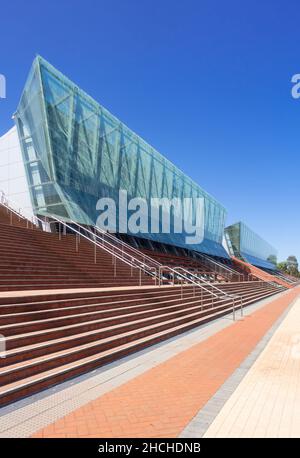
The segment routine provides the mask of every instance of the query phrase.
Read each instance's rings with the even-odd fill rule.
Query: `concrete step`
[[[8,368],[2,380],[9,382],[0,388],[0,405],[4,405],[68,379],[91,370],[154,344],[200,325],[224,315],[232,310],[232,304],[220,308],[211,309],[207,315],[203,316],[203,311],[199,313],[187,315],[181,318],[177,318],[141,328],[132,338],[128,331],[126,335],[116,337],[117,341],[110,340],[109,342],[98,341],[73,348],[72,352],[64,350],[47,356],[46,360],[40,358],[28,363],[28,362],[22,367]],[[14,377],[16,378],[22,374],[20,379],[12,381]]]

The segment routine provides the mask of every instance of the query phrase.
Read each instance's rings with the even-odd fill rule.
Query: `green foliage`
[[[285,262],[281,262],[277,264],[277,268],[281,271],[285,273],[287,273],[287,263]]]
[[[295,255],[290,255],[287,259],[286,261],[278,263],[277,266],[278,269],[284,273],[288,274],[289,275],[300,278],[300,273],[298,267],[298,261]]]

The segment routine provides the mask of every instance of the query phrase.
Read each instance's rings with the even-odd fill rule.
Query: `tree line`
[[[297,258],[293,255],[290,255],[287,259],[286,261],[281,262],[277,264],[277,268],[284,273],[288,274],[295,277],[300,277],[299,267]]]

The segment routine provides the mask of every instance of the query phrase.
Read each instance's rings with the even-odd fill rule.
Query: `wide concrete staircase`
[[[130,354],[232,312],[233,308],[232,298],[228,294],[242,295],[244,307],[252,303],[278,293],[284,289],[264,282],[236,282],[221,286],[228,295],[214,299],[210,292],[194,286],[174,286],[150,287],[103,290],[99,292],[70,292],[47,294],[40,291],[38,295],[0,297],[0,333],[5,337],[6,352],[5,357],[0,359],[0,405],[5,405]]]
[[[154,279],[137,269],[133,269],[120,260],[113,258],[110,254],[83,238],[78,238],[72,234],[60,235],[48,232],[44,232],[35,228],[26,228],[26,221],[21,224],[11,225],[0,221],[0,291],[9,291],[43,289],[102,287],[145,285],[154,285]]]

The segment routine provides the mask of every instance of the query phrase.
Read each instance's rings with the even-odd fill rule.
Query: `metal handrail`
[[[19,219],[23,219],[26,220],[27,218],[23,215],[12,208],[5,202],[3,198],[6,195],[2,192],[4,191],[1,191],[1,200],[0,202],[2,206],[3,206],[9,211],[13,214],[15,214]]]
[[[154,263],[159,266],[159,273],[158,278],[159,280],[159,284],[161,284],[161,273],[162,269],[167,270],[174,274],[180,275],[184,280],[192,284],[197,286],[206,291],[215,297],[225,296],[233,299],[237,298],[241,299],[241,297],[236,295],[230,295],[208,282],[202,279],[201,282],[206,284],[210,288],[219,292],[219,295],[211,291],[206,287],[205,287],[199,282],[199,278],[192,274],[184,268],[180,267],[173,268],[169,266],[164,266],[155,260]],[[141,265],[135,265],[141,262],[141,261],[129,255],[123,251],[121,251],[121,256],[118,256],[115,252],[116,247],[109,242],[105,241],[106,244],[113,246],[113,251],[106,249],[106,251],[119,259],[132,267],[139,268],[152,275],[151,268],[155,273],[155,278],[157,272],[155,267],[148,266],[144,263]],[[105,249],[103,244],[100,244],[86,236],[85,236],[71,226],[55,217],[52,216],[53,219],[67,227],[71,230],[91,241],[101,248]],[[81,229],[89,233],[94,239],[95,233],[76,222],[72,221],[72,224],[74,224]],[[131,262],[130,263],[124,260],[123,255],[125,254],[130,257]],[[191,276],[197,279],[197,282],[188,277]],[[182,270],[185,274],[178,272],[178,271]],[[127,246],[124,242],[122,246]],[[120,251],[120,247],[116,249]],[[149,257],[148,257],[151,261],[153,260]],[[132,264],[133,259],[134,263]]]
[[[146,271],[151,270],[158,269],[160,265],[157,261],[155,261],[148,257],[153,262],[154,266],[149,266],[145,261],[144,256],[139,253],[142,257],[142,261],[123,250],[124,246],[127,248],[125,242],[122,246],[122,249],[116,246],[109,241],[105,240],[105,242],[110,248],[109,252],[114,256],[116,250],[119,252],[121,260],[122,258],[123,260],[125,255],[128,258],[134,267],[139,267]],[[89,229],[77,223],[72,220],[72,224],[75,224],[79,229],[84,231],[90,234],[94,238],[98,239],[101,243],[100,247],[104,247],[103,246],[104,239],[99,237],[99,236]],[[119,240],[115,237],[111,237],[112,240]],[[104,230],[103,236],[106,234]],[[135,266],[134,263],[139,265]]]
[[[113,235],[95,225],[94,229],[122,246],[138,255],[138,256],[142,256],[143,258],[147,259],[152,263],[156,264],[158,266],[162,264],[152,258],[146,254],[141,254],[141,252],[127,243],[119,239]],[[222,269],[229,271],[232,275],[237,275],[240,277],[244,275],[216,261],[201,253],[195,252],[197,256],[199,256],[198,255],[202,257],[206,260],[212,263],[217,265]],[[80,225],[72,220],[73,223]]]
[[[104,230],[94,225],[94,229],[102,234],[102,236],[108,238],[118,245],[121,245],[122,248],[126,248],[127,251],[131,251],[132,252],[139,257],[143,259],[143,263],[145,263],[146,259],[156,266],[157,268],[161,265],[160,263],[149,256],[141,252],[125,242],[122,241],[115,236]],[[103,238],[102,238],[97,234],[84,226],[72,220],[69,220],[74,224],[75,224],[83,230],[88,232],[94,237],[96,237],[102,241],[103,241]],[[116,248],[122,251],[122,253],[123,253],[122,249],[118,248]],[[105,241],[107,242],[105,243],[111,243],[109,242]],[[115,249],[115,245],[113,245],[114,247]]]
[[[223,264],[220,262],[215,260],[204,254],[200,253],[199,254],[209,262],[210,262],[218,266],[222,269],[226,270],[229,272],[233,275],[244,276],[244,275],[232,268]]]
[[[173,268],[169,266],[163,266],[162,264],[148,256],[140,253],[139,251],[122,241],[119,241],[116,237],[97,227],[95,227],[103,236],[107,236],[114,241],[120,242],[121,246],[131,250],[135,252],[140,256],[145,257],[155,264],[159,269],[159,284],[161,284],[161,274],[162,269],[166,270],[166,269],[170,272],[181,276],[181,278],[194,285],[199,286],[204,290],[216,297],[221,297],[218,295],[230,298],[237,298],[242,300],[241,296],[235,295],[231,295],[227,293],[208,282],[203,279],[200,280],[198,277],[187,270],[181,267],[177,267]],[[93,236],[96,235],[92,231],[82,226],[74,221],[71,222],[84,230],[85,230]],[[207,287],[219,292],[219,295],[210,291]],[[179,272],[180,270],[184,272],[184,275]],[[191,279],[190,276],[192,276],[196,281]],[[202,283],[207,285],[205,288]],[[122,250],[122,255],[124,253]]]
[[[118,259],[131,267],[139,269],[154,277],[156,280],[157,276],[157,269],[154,267],[145,265],[145,264],[138,265],[134,262],[132,256],[129,255],[130,260],[126,259],[118,254],[109,249],[102,244],[99,243],[87,236],[83,234],[79,231],[65,222],[59,219],[52,215],[50,218],[56,220],[48,223],[51,225],[55,222],[62,225],[81,237],[85,238],[87,240],[91,243],[107,252],[112,255],[116,259]],[[141,261],[135,260],[139,263]],[[154,275],[152,274],[154,270]],[[91,231],[87,231],[90,232],[93,234]]]
[[[11,207],[8,203],[9,202],[5,195],[6,194],[1,190],[1,202],[4,207],[9,211],[14,214],[19,218],[24,219],[27,223],[31,223],[30,222],[36,226],[40,223],[44,229],[46,224],[48,224],[51,230],[51,224],[57,223],[69,228],[72,231],[92,242],[90,238],[85,236],[79,231],[77,231],[65,222],[59,219],[52,215],[52,217],[50,217],[56,221],[48,221],[46,218],[46,222],[37,216],[35,214],[34,218],[36,219],[37,223],[33,221],[33,216],[31,222],[25,215],[20,212],[18,212]],[[158,266],[149,266],[143,262],[143,264],[140,260],[136,259],[132,262],[133,258],[126,253],[127,257],[131,258],[128,262],[128,259],[125,261],[123,256],[124,252],[123,252],[121,257],[114,253],[110,253],[112,251],[106,250],[116,258],[124,262],[131,267],[136,268],[140,268],[147,273],[153,276],[153,270],[154,272],[154,277],[156,282],[157,277],[156,273]],[[88,229],[73,221],[71,222],[94,236],[96,235],[88,230]],[[120,250],[120,249],[114,246],[106,241],[106,242],[113,246],[113,250],[117,249]],[[97,246],[100,246],[100,248],[104,248],[102,244],[101,246],[96,243]],[[154,264],[160,264],[153,260],[152,260]],[[115,240],[119,240],[116,237]],[[145,255],[145,257],[150,258]],[[142,265],[138,265],[141,263]]]
[[[141,254],[141,252],[127,243],[117,238],[117,237],[106,231],[105,231],[97,226],[94,226],[94,229],[107,237],[111,239],[122,246],[125,247],[139,256],[141,256],[145,259],[147,259],[151,262],[157,265],[160,265],[160,263],[144,253]]]
[[[197,257],[201,257],[199,258],[203,259],[209,263],[214,265],[218,267],[223,270],[228,271],[231,277],[231,279],[233,275],[237,275],[239,278],[239,280],[242,276],[244,279],[244,275],[229,267],[224,265],[204,254],[205,253],[194,252],[196,256]],[[219,272],[215,271],[218,273],[222,276],[222,272]]]
[[[4,192],[0,190],[1,199],[0,204],[4,206],[8,211],[16,215],[17,217],[22,219],[26,221],[28,228],[28,222],[37,227],[39,227],[39,223],[40,223],[45,231],[46,231],[45,221],[38,217],[38,216],[27,213],[29,212],[24,212],[23,208],[19,207],[19,211],[16,211],[11,205],[15,204],[16,208],[17,206],[15,201],[9,200],[7,198]]]
[[[242,298],[240,297],[242,296],[229,294],[217,287],[211,283],[201,279],[200,281],[205,283],[208,287],[213,289],[218,292],[222,294],[220,295],[226,296],[231,298],[235,297],[236,298]],[[188,275],[192,275],[194,278],[198,279],[198,277],[187,270],[181,267],[178,267],[173,270],[181,270],[188,274]]]
[[[218,266],[225,270],[226,270],[233,274],[239,274],[238,272],[233,269],[229,268],[229,267],[222,264],[206,255],[204,253],[194,252],[196,255],[197,256],[201,256],[199,257],[203,258],[209,262]]]
[[[212,308],[214,304],[213,300],[215,296],[219,299],[226,298],[232,299],[232,308],[233,320],[235,320],[236,302],[237,298],[239,301],[241,313],[241,316],[243,316],[243,297],[238,295],[230,294],[227,293],[207,282],[206,283],[210,286],[208,287],[213,287],[218,290],[221,294],[222,295],[219,295],[209,290],[205,287],[199,283],[190,279],[190,278],[185,275],[181,274],[180,272],[176,272],[177,274],[181,276],[181,280],[185,279],[186,280],[194,285],[200,287],[201,293],[202,295],[203,290],[209,293],[212,297],[212,304],[211,302]],[[175,280],[174,273],[175,270],[168,266],[161,266],[161,269],[168,270],[173,273],[173,285]],[[176,269],[185,271],[185,269],[180,267]],[[203,296],[202,298],[202,308],[203,306]]]
[[[221,296],[211,291],[200,283],[201,282],[206,284],[210,288],[216,291],[223,296],[233,298],[233,308],[236,297],[242,300],[242,297],[237,295],[231,295],[223,291],[212,284],[202,279],[200,280],[198,277],[182,267],[177,267],[173,268],[169,266],[164,266],[147,255],[143,255],[143,261],[146,257],[157,267],[151,266],[130,255],[106,240],[105,241],[111,248],[107,248],[104,244],[97,243],[95,239],[100,237],[98,235],[76,222],[71,220],[71,224],[76,225],[80,230],[77,230],[69,224],[52,215],[51,219],[55,221],[43,220],[35,215],[35,219],[43,226],[48,223],[51,231],[51,225],[55,222],[67,228],[76,234],[94,244],[94,246],[103,249],[117,259],[133,268],[137,268],[140,270],[140,274],[143,271],[152,276],[154,271],[155,282],[157,278],[157,268],[158,270],[158,274],[159,284],[161,284],[161,273],[162,269],[167,270],[173,273],[173,279],[177,274],[184,280],[199,287],[215,297],[219,297]],[[3,203],[3,197],[5,195],[2,191],[1,196],[1,200],[4,206],[10,211],[20,217],[29,221],[26,217],[9,206],[7,202]],[[121,246],[132,249],[132,251],[135,251],[141,256],[140,252],[124,242],[109,234],[109,238],[114,240],[120,242]],[[93,239],[81,233],[82,229],[92,235]],[[115,253],[116,250],[121,251],[121,256]],[[102,234],[107,236],[107,234],[104,230]],[[127,258],[128,259],[124,259],[124,253]],[[192,276],[196,281],[190,278]],[[95,228],[100,232],[99,228]],[[183,274],[178,271],[183,271]],[[141,274],[140,276],[140,283],[141,281]]]
[[[188,271],[188,270],[181,267],[177,267],[173,268],[169,266],[163,266],[162,264],[148,256],[140,253],[139,251],[122,241],[121,241],[114,236],[99,228],[96,227],[94,228],[104,235],[108,235],[110,239],[112,239],[115,241],[120,242],[121,246],[131,250],[135,252],[140,256],[145,257],[155,264],[159,268],[160,272],[162,268],[167,269],[171,272],[178,273],[179,269],[189,276],[191,275],[198,280],[194,281],[185,275],[182,275],[183,278],[188,281],[199,286],[199,278],[195,275]],[[234,298],[232,297],[241,298],[237,295],[231,295],[223,291],[219,288],[206,281],[203,279],[201,279],[201,282],[206,284],[208,287],[213,289],[219,292],[223,296]],[[72,224],[76,224],[79,227],[88,232],[95,237],[95,234],[90,230],[73,221],[72,220]],[[200,285],[203,289],[209,292],[209,290],[205,288],[201,283]],[[216,293],[215,296],[219,297]],[[122,250],[122,254],[124,253]]]
[[[217,294],[210,291],[205,287],[198,282],[195,281],[191,279],[187,276],[177,271],[180,269],[184,270],[184,269],[179,267],[175,268],[169,267],[171,266],[166,266],[162,265],[160,268],[160,272],[165,271],[169,271],[174,274],[178,275],[183,279],[192,284],[198,286],[209,293],[215,297],[219,297]]]

